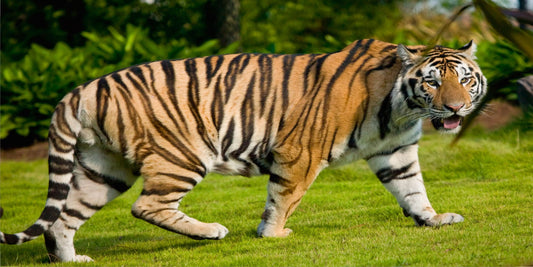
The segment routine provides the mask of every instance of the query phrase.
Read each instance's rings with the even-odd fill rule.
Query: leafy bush
[[[188,44],[199,45],[216,37],[208,32],[212,20],[203,13],[207,2],[214,0],[179,1],[167,0],[155,0],[153,5],[145,1],[117,0],[64,0],[60,1],[46,0],[5,0],[1,2],[2,17],[0,17],[2,28],[0,41],[2,49],[2,64],[6,61],[18,61],[27,54],[32,44],[38,44],[46,48],[52,49],[59,42],[65,42],[71,47],[83,46],[86,40],[82,37],[81,32],[90,32],[102,35],[108,34],[107,27],[111,25],[121,31],[125,31],[128,23],[148,30],[147,35],[150,39],[160,43],[167,43],[174,39],[187,38]]]
[[[482,69],[484,74],[491,85],[493,85],[492,90],[497,90],[492,97],[495,98],[502,98],[509,101],[516,102],[517,100],[516,87],[515,81],[520,78],[533,74],[533,63],[519,50],[508,42],[499,40],[493,43],[485,42],[481,42],[478,46],[478,50],[477,55],[479,64]]]
[[[371,4],[367,1],[359,0],[339,0],[335,1],[325,0],[269,0],[263,1],[241,0],[241,32],[242,44],[245,51],[252,51],[276,53],[308,53],[331,52],[337,51],[353,40],[367,38],[376,38],[383,39],[383,32],[391,32],[402,16],[398,6],[401,1],[396,0],[376,1]]]
[[[237,50],[235,45],[221,50],[216,40],[209,41],[198,47],[192,47],[184,40],[173,40],[164,45],[158,44],[148,38],[146,30],[129,25],[124,35],[113,28],[109,28],[110,35],[102,36],[98,34],[85,32],[83,36],[88,40],[84,47],[72,48],[61,42],[52,49],[47,49],[34,44],[27,55],[21,61],[5,64],[2,68],[0,85],[2,89],[0,113],[0,138],[3,146],[16,145],[22,140],[26,143],[44,139],[47,135],[50,118],[55,106],[62,96],[80,84],[116,70],[140,63],[162,59],[195,57],[217,53],[228,53]]]

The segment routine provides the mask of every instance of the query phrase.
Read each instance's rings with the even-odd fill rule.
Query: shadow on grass
[[[145,234],[130,234],[113,237],[99,237],[75,239],[75,247],[78,254],[85,255],[93,258],[102,257],[114,258],[121,255],[128,255],[133,252],[138,253],[148,254],[173,248],[181,248],[185,250],[194,250],[205,246],[212,242],[217,242],[212,240],[195,240],[176,234],[176,238],[166,237],[155,238],[151,235]],[[7,245],[1,245],[0,250],[1,254],[0,259],[0,266],[47,264],[50,262],[42,237],[38,239],[17,246]]]

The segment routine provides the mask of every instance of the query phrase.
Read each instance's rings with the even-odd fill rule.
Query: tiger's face
[[[398,48],[398,54],[402,61],[405,69],[402,84],[402,93],[409,107],[421,117],[429,117],[435,129],[449,133],[457,133],[460,129],[463,118],[472,112],[479,103],[486,92],[486,80],[478,66],[474,61],[475,45],[471,42],[457,50],[437,46],[425,55],[414,53],[401,44]]]

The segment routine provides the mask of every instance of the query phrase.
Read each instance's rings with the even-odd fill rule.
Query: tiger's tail
[[[0,231],[0,243],[7,244],[20,244],[35,239],[49,229],[59,217],[64,208],[71,185],[71,181],[73,177],[75,150],[77,139],[81,129],[81,124],[78,118],[77,113],[79,98],[79,94],[78,89],[66,95],[63,99],[57,106],[52,117],[50,126],[48,139],[49,145],[49,156],[48,160],[49,172],[49,183],[47,199],[45,206],[38,220],[32,225],[22,232],[14,234],[7,234]]]

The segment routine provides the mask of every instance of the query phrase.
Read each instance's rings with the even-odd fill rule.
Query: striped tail
[[[78,89],[66,95],[64,99],[59,103],[52,117],[48,140],[49,142],[49,156],[48,160],[49,170],[49,185],[47,199],[44,209],[36,222],[24,231],[14,234],[6,234],[0,231],[0,243],[11,244],[20,244],[35,239],[49,229],[59,217],[64,208],[71,185],[71,181],[73,177],[74,161],[74,155],[77,138],[81,130],[81,124],[77,117],[77,113],[79,100],[79,94]]]

